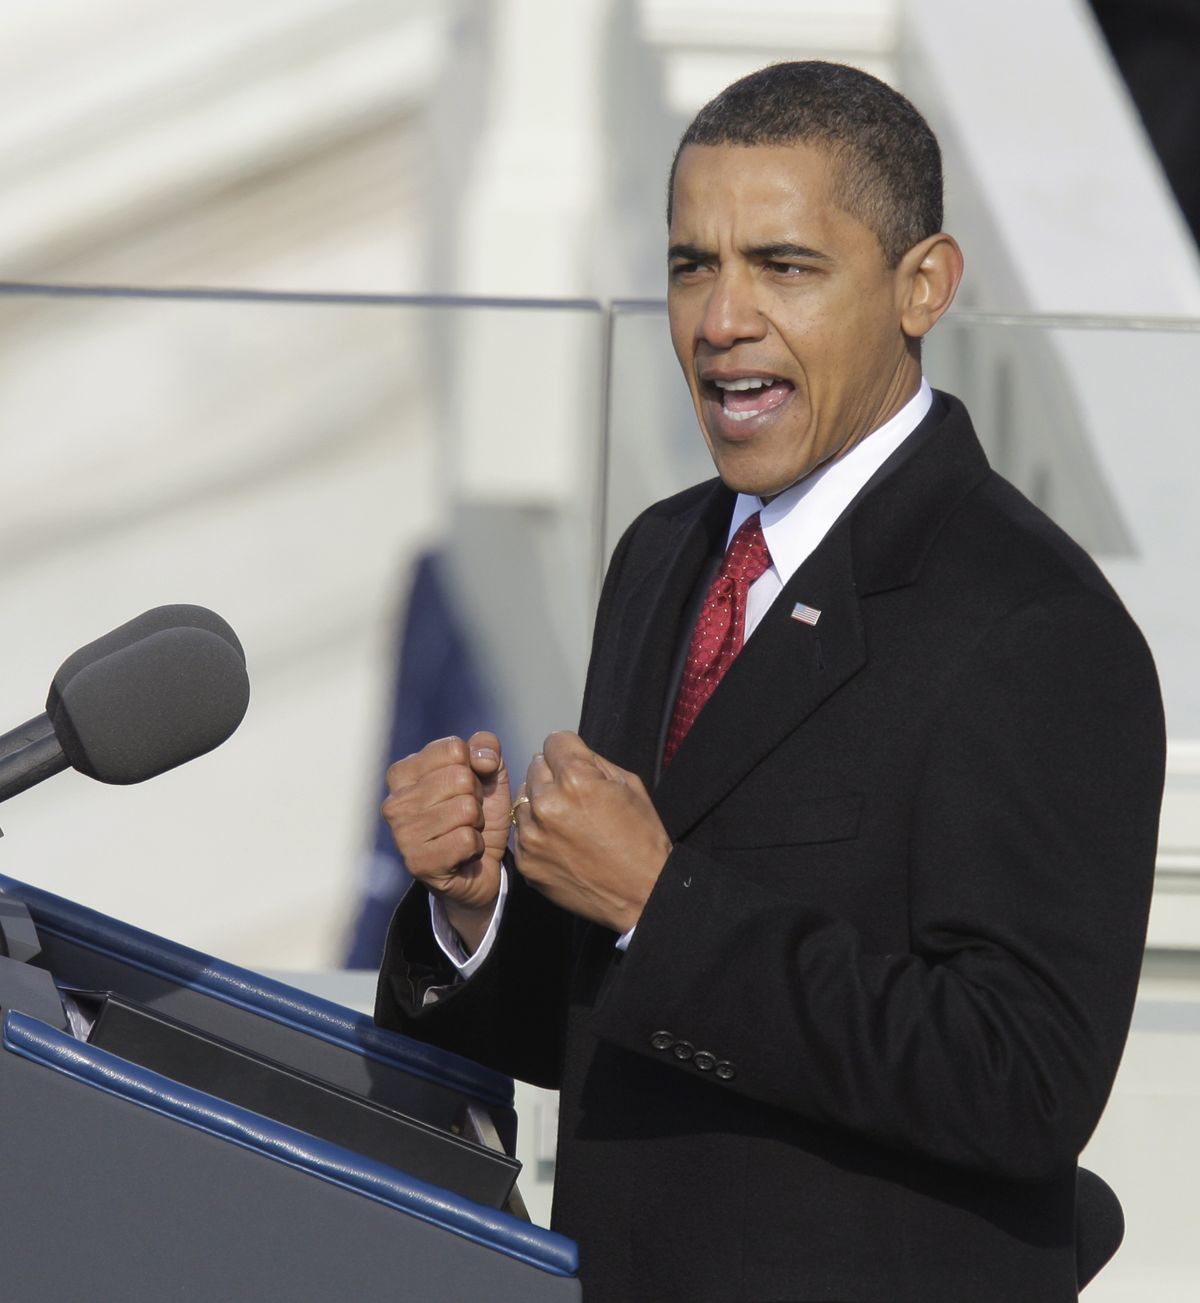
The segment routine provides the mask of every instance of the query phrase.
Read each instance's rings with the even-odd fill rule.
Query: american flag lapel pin
[[[818,609],[799,602],[794,605],[791,615],[792,619],[812,626],[816,625],[822,612]]]

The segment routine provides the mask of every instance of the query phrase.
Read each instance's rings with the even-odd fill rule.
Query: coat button
[[[719,1078],[726,1081],[731,1080],[736,1076],[736,1071],[733,1064],[728,1061],[718,1061],[715,1066],[715,1075]]]
[[[677,1060],[685,1061],[692,1058],[695,1052],[694,1046],[690,1043],[684,1040],[680,1040],[673,1045],[672,1053]]]
[[[651,1037],[651,1044],[654,1049],[660,1051],[666,1051],[671,1049],[675,1042],[675,1038],[672,1033],[665,1031],[658,1031]]]
[[[715,1056],[707,1051],[702,1050],[695,1053],[692,1061],[697,1069],[703,1072],[707,1072],[713,1070],[717,1062]]]

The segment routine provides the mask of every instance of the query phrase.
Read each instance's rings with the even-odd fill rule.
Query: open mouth
[[[785,402],[793,390],[793,385],[787,381],[771,377],[744,377],[735,379],[717,379],[703,382],[712,400],[720,402],[725,418],[735,422],[747,421],[773,410]]]

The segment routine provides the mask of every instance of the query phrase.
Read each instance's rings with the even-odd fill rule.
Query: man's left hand
[[[673,846],[640,778],[592,752],[574,732],[557,732],[545,739],[544,750],[533,758],[517,802],[516,867],[530,884],[565,910],[623,933],[634,927]]]

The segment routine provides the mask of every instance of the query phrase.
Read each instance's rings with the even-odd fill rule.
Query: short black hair
[[[726,88],[699,111],[682,137],[672,162],[668,187],[668,225],[671,217],[674,181],[681,153],[689,145],[768,145],[811,144],[828,150],[842,165],[834,196],[840,207],[874,230],[890,266],[894,266],[917,242],[941,230],[943,214],[942,164],[939,143],[924,118],[905,97],[874,76],[846,65],[820,60],[777,63],[746,76]]]

